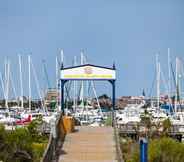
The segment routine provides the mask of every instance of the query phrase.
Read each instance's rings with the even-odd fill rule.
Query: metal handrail
[[[115,138],[116,150],[116,157],[118,162],[124,162],[121,149],[120,144],[119,129],[118,131],[116,120],[114,120],[114,134]]]
[[[137,133],[134,127],[137,125],[134,124],[126,124],[122,125],[118,125],[118,126],[120,133],[124,132],[125,133]],[[168,133],[170,134],[174,134],[172,133],[176,134],[178,133],[183,134],[184,132],[184,125],[172,125],[169,130]],[[141,128],[146,126],[143,124],[139,124],[139,127],[137,131],[140,132],[142,131]],[[154,127],[154,125],[150,126],[153,127]]]
[[[54,149],[53,148],[53,142],[54,144],[53,140],[54,140],[52,136],[52,134],[50,134],[48,143],[43,155],[43,156],[40,162],[46,162],[51,161],[53,157],[52,158],[52,153]]]
[[[56,153],[56,149],[59,141],[64,141],[65,136],[65,132],[61,132],[60,129],[60,124],[62,123],[59,123],[63,121],[61,121],[62,119],[62,114],[60,114],[56,120],[55,124],[56,130],[56,137],[55,139],[52,133],[50,133],[50,134],[48,143],[42,158],[40,162],[52,162],[50,161],[55,160],[57,159],[56,155],[57,157]],[[60,134],[63,133],[62,135]]]

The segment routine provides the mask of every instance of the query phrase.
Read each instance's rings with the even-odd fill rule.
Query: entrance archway
[[[61,111],[64,116],[64,110],[65,100],[64,95],[65,91],[64,88],[66,83],[71,80],[76,81],[86,80],[99,81],[107,81],[111,83],[112,87],[112,110],[111,108],[112,114],[112,118],[114,121],[114,116],[116,92],[116,69],[114,64],[112,68],[107,67],[99,66],[91,64],[86,64],[77,66],[67,67],[65,68],[62,63],[62,65],[60,70],[61,78],[60,76],[61,88]]]

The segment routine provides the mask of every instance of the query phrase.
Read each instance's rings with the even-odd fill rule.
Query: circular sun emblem
[[[85,74],[92,74],[93,72],[91,67],[85,67],[84,70]]]

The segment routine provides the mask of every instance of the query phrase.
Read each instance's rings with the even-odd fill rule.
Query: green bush
[[[170,119],[165,119],[162,123],[163,128],[162,135],[163,136],[168,136],[168,134],[170,130],[172,125]]]
[[[177,142],[177,141],[167,137],[165,137],[158,139],[150,140],[148,146],[148,161],[151,162],[184,162],[184,144]],[[126,142],[121,143],[121,146],[124,160],[126,161],[124,162],[139,162],[139,144],[130,140],[126,140],[128,141]]]
[[[112,117],[110,115],[105,121],[105,125],[108,126],[112,126]]]
[[[123,158],[125,161],[126,162],[138,162],[139,160],[139,147],[138,143],[133,140],[129,138],[121,138],[120,143],[121,151],[122,149]]]
[[[184,144],[178,142],[170,138],[160,138],[162,139],[156,139],[151,141],[150,140],[148,153],[149,157],[149,162],[184,162]]]
[[[43,123],[41,119],[37,119],[32,122],[29,126],[20,128],[16,128],[15,130],[11,131],[6,131],[3,125],[0,125],[0,161],[7,162],[35,162],[39,161],[43,154],[45,148],[47,144],[48,138],[47,138],[38,132],[38,126]]]
[[[37,161],[39,162],[40,160],[40,156],[41,158],[47,145],[47,143],[35,143],[35,141],[32,145],[34,162],[38,162]]]

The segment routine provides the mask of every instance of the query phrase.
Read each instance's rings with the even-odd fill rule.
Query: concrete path
[[[115,144],[113,133],[113,128],[109,127],[96,127],[82,126],[76,128],[79,129],[75,132],[67,135],[64,142],[60,157],[59,158],[59,162],[118,162],[114,159],[116,159],[116,155]]]

